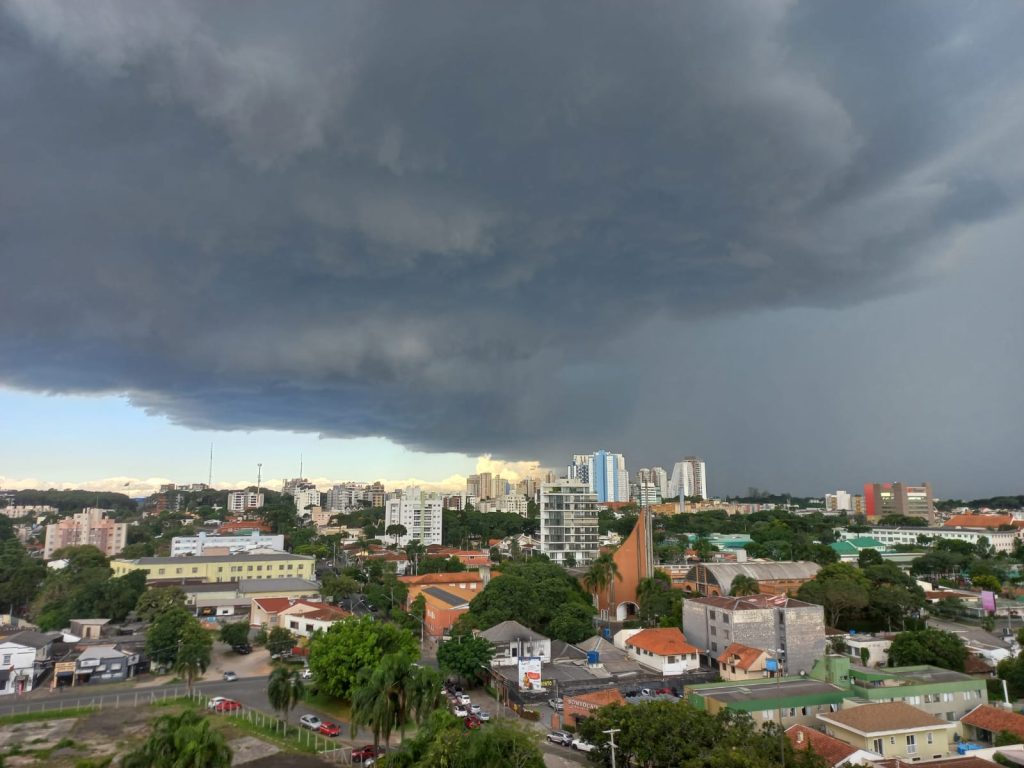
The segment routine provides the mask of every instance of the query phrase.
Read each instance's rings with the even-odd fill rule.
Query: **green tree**
[[[403,524],[393,523],[395,524],[388,525],[385,530],[385,535],[392,537],[394,546],[398,546],[398,539],[407,535],[409,530]]]
[[[135,613],[139,620],[147,622],[152,622],[158,617],[172,610],[185,607],[186,599],[184,592],[179,587],[163,587],[155,586],[150,588],[140,596],[136,604]]]
[[[640,581],[637,590],[640,622],[647,626],[677,627],[681,625],[682,604],[683,596],[681,591],[672,588],[670,578],[664,571],[656,570],[653,576]]]
[[[229,768],[232,763],[232,752],[223,735],[211,727],[211,722],[192,710],[186,710],[179,715],[166,715],[156,720],[146,741],[137,749],[124,757],[121,764],[123,768]]]
[[[884,560],[881,554],[878,550],[871,548],[866,548],[868,549],[861,550],[858,555],[858,564],[862,569],[871,565],[878,565],[883,564]]]
[[[895,666],[922,665],[932,665],[956,671],[963,671],[968,652],[960,638],[955,634],[935,629],[900,632],[893,641],[888,654]]]
[[[797,595],[799,599],[823,606],[829,625],[834,627],[841,626],[844,620],[856,615],[868,605],[870,582],[858,568],[847,564],[837,563],[826,566],[819,571],[815,578],[802,584]]]
[[[482,679],[482,672],[484,668],[489,666],[494,652],[494,647],[489,641],[482,637],[467,636],[453,638],[440,644],[437,651],[437,661],[442,672],[447,675],[454,675],[471,684]]]
[[[434,710],[440,706],[442,686],[440,676],[436,671],[414,664],[411,658],[403,653],[385,654],[375,667],[362,670],[352,700],[352,712],[351,727],[354,735],[359,726],[369,727],[373,733],[375,747],[383,736],[385,743],[389,742],[391,734],[397,727],[404,742],[405,725],[412,719],[421,722]]]
[[[994,576],[986,574],[976,576],[972,576],[972,585],[978,589],[991,591],[998,594],[1002,591],[1002,583]]]
[[[250,627],[247,621],[239,622],[229,623],[222,626],[219,632],[219,637],[220,641],[232,647],[248,644]]]
[[[268,638],[265,645],[270,654],[275,655],[288,653],[294,647],[295,641],[295,635],[285,627],[278,626],[273,628],[269,633]]]
[[[343,574],[337,576],[329,575],[324,577],[322,581],[322,594],[332,597],[336,600],[346,598],[361,591],[362,586],[359,581],[349,576]]]
[[[1010,696],[1014,699],[1018,699],[1024,696],[1024,654],[1019,654],[1018,656],[1001,660],[996,667],[997,676],[1001,679],[1006,681],[1009,691]]]
[[[268,680],[267,687],[268,701],[275,712],[281,713],[282,719],[287,722],[290,711],[302,700],[305,693],[305,688],[302,680],[298,672],[279,665],[272,672]]]
[[[185,626],[196,619],[182,607],[172,607],[152,621],[146,633],[146,654],[154,663],[173,666],[177,658],[178,649]]]
[[[0,542],[0,606],[13,614],[24,616],[29,606],[35,598],[46,575],[46,568],[40,560],[30,557],[19,541],[13,537]],[[1,518],[8,522],[7,518]]]
[[[433,712],[414,737],[406,742],[402,749],[388,754],[377,763],[383,768],[506,768],[544,768],[543,756],[538,746],[539,735],[526,726],[506,720],[491,721],[486,727],[467,732],[462,723],[447,711],[438,710]]]
[[[415,659],[419,646],[416,637],[409,631],[388,623],[374,621],[370,616],[348,618],[335,623],[325,632],[316,633],[310,641],[309,665],[322,691],[339,698],[350,700],[360,672],[364,668],[374,668],[383,656],[390,653],[403,653]]]
[[[730,596],[739,596],[756,595],[760,593],[760,583],[753,577],[741,574],[737,576],[733,579],[730,591]]]
[[[596,597],[605,592],[609,605],[614,605],[614,584],[616,580],[621,580],[621,575],[612,555],[608,553],[602,553],[592,561],[583,579],[583,586]]]
[[[189,621],[184,622],[181,628],[174,666],[174,672],[185,680],[189,696],[195,680],[204,674],[210,663],[213,640],[211,633],[204,629],[199,621],[194,617],[189,616]]]
[[[418,574],[439,573],[463,572],[467,570],[466,566],[455,556],[448,557],[428,556],[420,559],[418,563],[417,570]]]
[[[579,603],[568,603],[558,607],[548,624],[547,634],[551,639],[564,641],[573,644],[581,642],[595,633],[592,609]]]

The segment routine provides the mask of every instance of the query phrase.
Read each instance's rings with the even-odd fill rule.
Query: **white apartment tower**
[[[443,495],[436,493],[427,493],[416,487],[410,487],[401,492],[398,498],[388,499],[385,503],[385,532],[388,526],[399,524],[406,528],[407,534],[398,538],[398,546],[405,546],[410,540],[417,540],[425,546],[442,544],[442,521]]]
[[[541,551],[550,557],[552,561],[562,565],[566,565],[566,556],[571,553],[576,565],[583,566],[588,564],[598,556],[598,501],[588,484],[579,480],[563,479],[541,485],[540,495]]]
[[[690,456],[675,464],[671,478],[668,483],[668,496],[679,496],[680,498],[698,496],[705,500],[710,499],[707,488],[706,465],[704,460],[698,457]]]
[[[294,489],[293,496],[298,514],[302,515],[306,508],[311,506],[318,507],[321,505],[321,494],[315,485],[305,484]]]
[[[241,513],[251,509],[258,509],[263,507],[264,503],[264,494],[253,491],[245,490],[229,492],[227,496],[227,511],[234,513]]]

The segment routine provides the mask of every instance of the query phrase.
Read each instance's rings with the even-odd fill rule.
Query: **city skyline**
[[[5,140],[0,146],[0,266],[0,480],[84,484],[107,478],[202,481],[209,443],[217,444],[216,471],[233,484],[254,476],[257,462],[276,480],[296,475],[301,452],[315,477],[435,483],[478,471],[478,456],[562,468],[570,451],[606,447],[636,467],[665,466],[695,453],[708,461],[712,494],[742,494],[748,486],[806,495],[882,481],[929,482],[940,497],[976,498],[1019,491],[1019,457],[1024,454],[1024,355],[1020,355],[1024,169],[1019,158],[1022,6],[1006,3],[928,9],[874,2],[854,6],[781,3],[568,8],[526,3],[483,13],[471,3],[435,8],[312,2],[302,15],[263,5],[242,14],[198,3],[111,4],[104,13],[55,0],[10,0],[0,5],[0,104]]]

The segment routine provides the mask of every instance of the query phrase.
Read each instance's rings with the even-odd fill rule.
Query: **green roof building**
[[[778,677],[687,686],[684,694],[691,705],[713,714],[723,709],[746,712],[760,725],[781,720],[785,728],[795,724],[818,726],[817,715],[840,710],[845,702],[856,704],[901,701],[945,720],[956,721],[980,704],[988,703],[985,681],[961,673],[930,666],[916,666],[876,670],[853,665],[847,656],[829,655],[818,660],[810,674],[805,677]]]

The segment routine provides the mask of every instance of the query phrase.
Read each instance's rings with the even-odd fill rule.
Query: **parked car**
[[[239,679],[237,674],[232,671],[225,671],[223,674],[223,680],[226,682],[235,682]]]
[[[469,710],[461,704],[456,704],[453,709],[453,714],[457,717],[464,718],[469,716]]]
[[[456,697],[459,703],[465,706],[471,706],[471,699],[467,694],[459,692]]]
[[[218,696],[210,699],[207,705],[208,709],[212,711],[215,710],[216,706],[220,703],[227,700],[227,698]]]
[[[478,717],[471,715],[466,717],[464,721],[466,728],[472,730],[480,727],[481,721]]]
[[[247,644],[241,644],[239,645],[232,646],[233,651],[238,654],[245,655],[251,653],[252,649],[251,645]]]
[[[549,741],[560,745],[567,746],[571,744],[573,740],[573,736],[567,732],[559,730],[548,732],[546,739]]]
[[[353,749],[352,754],[352,762],[357,763],[362,763],[365,765],[370,765],[378,755],[383,754],[383,748],[374,748],[374,745],[366,745],[360,748]]]
[[[480,713],[482,709],[480,705],[476,704],[471,704],[469,708],[472,715],[476,715]]]
[[[242,706],[239,702],[229,699],[223,699],[215,705],[214,710],[216,712],[228,712],[241,710]]]
[[[305,680],[310,680],[313,676],[310,667],[304,667],[301,674],[301,678]]]
[[[322,722],[319,717],[311,714],[307,714],[300,717],[300,725],[311,730],[319,730],[322,724]]]
[[[552,698],[548,700],[549,706],[556,711],[563,711],[563,699],[560,697],[557,698]]]
[[[336,737],[340,735],[341,729],[339,725],[331,722],[322,722],[318,731],[323,735],[332,737]]]
[[[574,738],[570,745],[572,749],[588,753],[596,749],[595,745],[589,743],[579,738]]]
[[[652,690],[649,688],[642,688],[640,691],[640,695],[645,697],[649,697],[652,696]]]
[[[482,711],[482,710],[476,713],[476,717],[483,722],[487,722],[492,718],[486,711]]]
[[[675,695],[673,689],[668,687],[664,687],[656,690],[656,694],[661,695]]]

